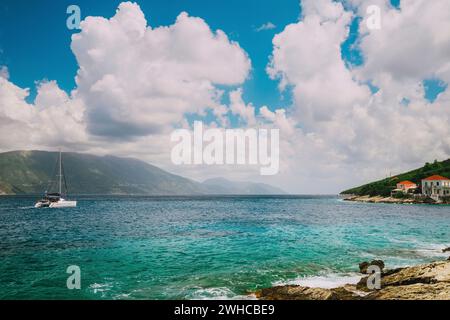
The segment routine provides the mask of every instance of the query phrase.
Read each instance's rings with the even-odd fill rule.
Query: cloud
[[[8,69],[2,66],[0,74],[0,150],[25,149],[53,149],[63,145],[67,150],[136,157],[169,168],[170,148],[169,133],[175,127],[186,124],[185,113],[202,114],[209,110],[226,122],[225,116],[230,108],[221,103],[224,87],[242,84],[248,76],[252,64],[247,54],[236,42],[230,41],[224,32],[211,30],[204,20],[181,13],[173,25],[155,28],[148,26],[144,15],[137,4],[127,2],[119,5],[116,13],[112,18],[88,17],[81,23],[81,32],[73,35],[71,47],[80,66],[76,76],[76,88],[69,94],[60,89],[55,81],[37,81],[37,95],[33,103],[28,103],[29,88],[21,88],[10,81]]]
[[[28,90],[22,89],[16,86],[10,82],[4,72],[0,78],[0,145],[4,148],[8,146],[14,146],[29,142],[29,128],[27,123],[33,118],[33,108],[27,104],[24,99],[28,96]],[[7,70],[6,68],[2,68],[2,70]]]
[[[240,119],[244,121],[244,123],[250,126],[255,125],[256,121],[255,116],[255,107],[251,103],[247,104],[243,101],[242,96],[242,88],[238,88],[238,89],[231,91],[229,95],[230,99],[230,110],[233,114],[238,115]]]
[[[81,32],[73,35],[71,46],[79,65],[79,70],[76,78],[77,88],[76,95],[84,101],[87,107],[86,116],[89,132],[95,135],[129,138],[162,132],[183,120],[184,113],[200,113],[207,109],[220,108],[221,91],[219,85],[231,86],[243,83],[248,75],[251,63],[245,51],[235,42],[229,40],[225,33],[220,30],[212,31],[203,19],[191,17],[184,12],[179,15],[172,26],[154,28],[148,26],[145,17],[137,4],[127,2],[120,4],[115,16],[110,19],[99,17],[88,17],[81,24]]]
[[[0,145],[2,150],[57,147],[62,145],[79,147],[88,141],[85,130],[85,126],[83,117],[84,107],[80,100],[71,98],[62,90],[58,87],[55,81],[43,81],[38,83],[35,104],[30,104],[25,101],[29,94],[29,90],[17,86],[4,77],[0,77]]]
[[[39,148],[44,149],[65,146],[70,150],[138,157],[180,174],[199,179],[220,175],[245,180],[261,180],[257,169],[246,167],[173,167],[170,162],[170,131],[176,127],[190,127],[186,114],[198,116],[213,115],[210,126],[227,126],[232,118],[237,117],[240,127],[274,127],[280,129],[280,174],[265,181],[299,193],[333,193],[347,187],[415,167],[431,160],[448,158],[450,154],[450,89],[440,93],[432,104],[424,98],[423,80],[431,78],[450,83],[450,2],[443,0],[435,0],[432,5],[422,0],[401,1],[401,10],[392,7],[388,0],[348,0],[355,11],[346,10],[340,2],[329,0],[302,0],[303,15],[298,22],[290,24],[273,38],[273,50],[267,69],[268,75],[279,82],[280,91],[292,90],[292,106],[285,109],[257,105],[243,98],[243,85],[249,76],[251,62],[246,52],[219,30],[213,31],[204,20],[181,13],[172,25],[152,28],[137,4],[122,2],[113,18],[87,17],[81,24],[81,32],[73,35],[71,47],[79,64],[75,89],[69,94],[60,89],[55,81],[37,81],[37,96],[33,103],[26,102],[30,91],[10,82],[8,68],[0,67],[0,146],[2,150]],[[349,24],[358,15],[362,17],[357,43],[365,60],[361,66],[348,68],[342,57],[341,44],[348,38]],[[370,4],[380,5],[382,15],[382,30],[368,30],[365,24],[365,8]],[[372,93],[367,82],[379,88],[376,93]],[[222,103],[227,93],[229,104]]]
[[[2,78],[9,79],[9,71],[7,67],[5,66],[1,66],[0,69],[0,77]]]
[[[290,137],[290,150],[296,150],[290,161],[291,165],[288,172],[291,176],[304,178],[305,183],[287,178],[291,186],[303,190],[308,187],[310,191],[329,190],[335,192],[342,188],[414,167],[434,159],[444,159],[450,155],[450,121],[449,94],[448,90],[440,94],[432,105],[424,97],[423,80],[430,75],[448,82],[448,50],[450,43],[450,2],[443,0],[432,6],[421,0],[402,1],[401,10],[397,10],[384,1],[378,1],[382,11],[382,30],[366,30],[364,18],[361,22],[360,46],[366,62],[358,68],[350,69],[346,67],[341,54],[340,45],[348,36],[349,23],[354,16],[352,12],[345,10],[341,3],[328,0],[303,0],[302,4],[304,16],[299,22],[289,25],[273,38],[273,51],[268,73],[274,79],[280,79],[280,90],[292,89],[294,98],[291,114],[296,123],[296,134]],[[363,14],[370,1],[352,1],[358,13]],[[369,80],[380,89],[376,94],[371,93],[367,84]],[[411,102],[406,106],[403,102],[405,98]]]
[[[280,79],[281,89],[285,89],[287,85],[292,86],[297,116],[305,126],[315,127],[317,122],[328,121],[332,120],[335,113],[345,109],[352,104],[361,103],[369,97],[370,89],[355,82],[341,57],[340,45],[346,38],[348,34],[348,25],[351,19],[351,14],[344,9],[341,3],[322,0],[320,1],[303,1],[304,19],[300,22],[288,25],[281,33],[276,35],[273,40],[274,49],[271,62],[268,68],[269,75],[274,79]]]
[[[391,7],[384,6],[382,13],[381,30],[368,30],[363,20],[360,25],[363,34],[360,46],[366,61],[361,73],[362,77],[373,79],[375,84],[381,83],[385,77],[391,78],[397,82],[416,82],[421,79],[436,77],[450,83],[450,41],[449,37],[450,29],[450,1],[435,1],[432,6],[428,1],[419,0],[402,1],[401,10],[396,10]]]
[[[254,30],[258,32],[269,30],[275,29],[276,27],[276,25],[269,21],[269,22],[263,24],[257,28]]]

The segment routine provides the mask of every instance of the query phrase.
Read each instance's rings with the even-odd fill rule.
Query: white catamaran
[[[35,204],[35,208],[39,208],[46,207],[53,208],[76,207],[78,201],[71,200],[67,200],[62,197],[67,197],[67,186],[65,178],[62,161],[62,154],[60,150],[59,157],[59,173],[58,177],[59,181],[59,186],[58,191],[60,192],[54,193],[48,193],[46,190],[44,197]],[[64,193],[62,193],[62,183],[64,179]],[[48,189],[49,190],[51,189],[52,183],[51,183]]]

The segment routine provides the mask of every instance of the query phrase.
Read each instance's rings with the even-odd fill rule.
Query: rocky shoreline
[[[427,198],[423,199],[424,198],[396,198],[392,197],[374,196],[365,195],[363,196],[359,196],[351,195],[353,196],[348,196],[344,197],[343,201],[350,201],[370,203],[382,203],[405,204],[440,204]]]
[[[382,271],[381,276],[381,284],[380,289],[368,290],[368,275],[363,275],[358,284],[349,284],[336,288],[329,289],[321,288],[313,288],[296,285],[284,285],[258,290],[255,294],[258,299],[265,300],[450,300],[450,258],[446,261],[440,261],[409,267],[400,268],[388,270],[382,270],[384,267],[384,262],[380,260],[376,260],[369,263],[365,262],[360,264],[360,271],[363,273],[369,265],[376,265],[380,267]],[[450,251],[450,247],[442,251],[445,252]]]

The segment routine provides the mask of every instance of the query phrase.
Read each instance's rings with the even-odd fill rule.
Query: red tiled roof
[[[447,178],[439,175],[433,175],[429,177],[428,177],[422,180],[428,180],[426,181],[435,180],[450,180],[450,179]]]
[[[407,180],[408,181],[403,181],[396,184],[409,185],[414,185],[416,184],[412,182]]]

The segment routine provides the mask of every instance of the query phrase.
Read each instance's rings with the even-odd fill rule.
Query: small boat
[[[59,156],[59,160],[57,164],[59,163],[59,175],[57,175],[59,179],[59,184],[58,191],[60,192],[49,193],[46,191],[42,199],[38,200],[35,205],[35,208],[45,208],[43,207],[54,208],[76,207],[78,201],[72,200],[66,200],[65,198],[67,195],[67,184],[65,178],[62,161],[62,154],[60,150]],[[64,194],[62,191],[62,183],[64,179]],[[51,188],[53,183],[51,183],[48,189],[49,191]]]
[[[76,207],[77,203],[77,201],[73,200],[67,200],[62,197],[61,194],[57,193],[46,193],[43,198],[37,201],[35,205],[35,208],[41,208],[45,207],[54,208],[75,207]]]

